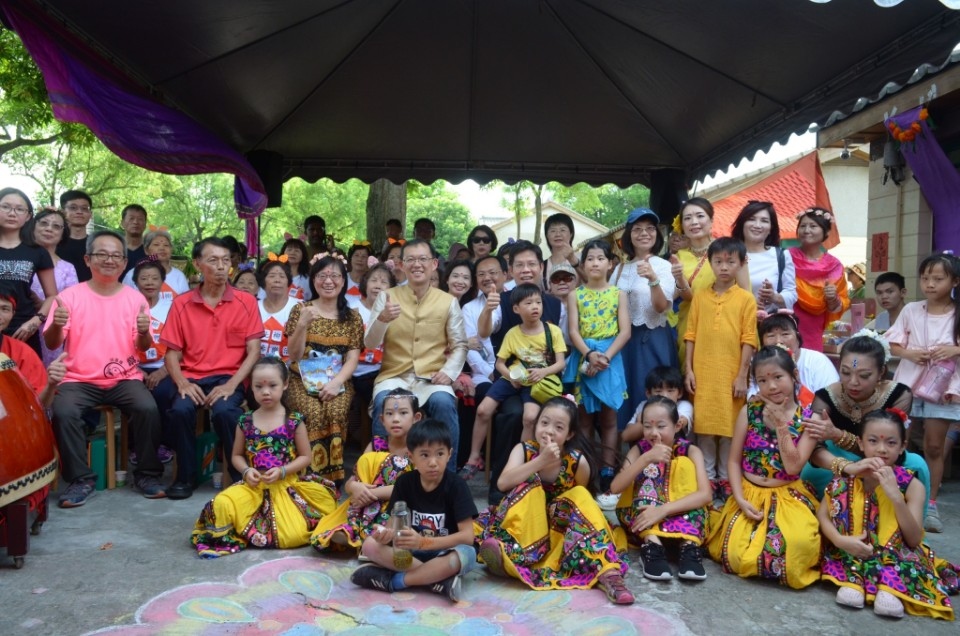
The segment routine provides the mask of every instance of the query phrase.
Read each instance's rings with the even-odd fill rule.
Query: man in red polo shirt
[[[230,462],[237,423],[242,413],[241,405],[244,399],[243,382],[260,356],[260,340],[264,333],[256,299],[248,294],[237,292],[227,281],[231,264],[229,247],[219,238],[206,238],[195,245],[192,254],[195,266],[203,277],[203,284],[174,299],[161,335],[161,343],[166,345],[165,365],[177,391],[167,415],[167,423],[176,441],[177,479],[165,492],[170,499],[182,499],[190,497],[195,486],[197,469],[195,457],[196,440],[195,433],[196,409],[203,406],[210,407],[213,426],[219,438],[226,463],[235,482],[241,478]]]

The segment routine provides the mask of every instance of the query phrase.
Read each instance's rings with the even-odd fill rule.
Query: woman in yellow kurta
[[[729,471],[732,493],[721,512],[711,515],[708,545],[710,556],[723,566],[724,571],[743,577],[759,577],[774,580],[798,590],[819,581],[820,536],[815,497],[798,476],[817,442],[804,433],[803,413],[796,401],[796,366],[788,350],[775,346],[762,347],[754,357],[753,370],[760,397],[744,407],[738,417],[730,451]]]

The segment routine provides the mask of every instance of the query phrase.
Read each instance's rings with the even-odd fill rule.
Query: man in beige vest
[[[432,246],[420,238],[405,243],[402,252],[402,266],[409,284],[382,292],[374,304],[365,337],[365,346],[372,350],[383,344],[384,350],[381,369],[375,383],[372,414],[374,435],[387,436],[381,418],[384,401],[389,391],[397,387],[408,389],[416,395],[427,416],[444,422],[450,431],[453,451],[447,469],[455,472],[457,451],[459,444],[459,422],[455,395],[451,385],[461,372],[466,358],[467,345],[462,314],[456,298],[430,286],[431,274],[438,268],[438,257]]]

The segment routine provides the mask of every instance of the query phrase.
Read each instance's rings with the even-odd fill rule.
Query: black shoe
[[[689,542],[686,542],[681,545],[680,552],[678,572],[679,579],[701,581],[706,579],[706,573],[702,564],[701,547]]]
[[[461,578],[459,573],[439,582],[430,585],[429,589],[435,593],[447,596],[450,600],[456,602],[460,600],[461,596]]]
[[[193,493],[193,489],[192,485],[186,482],[178,481],[172,484],[171,486],[166,489],[166,494],[167,498],[176,500],[181,499],[185,499],[191,497]]]
[[[350,578],[351,582],[360,587],[388,592],[393,592],[392,580],[395,573],[388,569],[373,565],[368,565],[359,568],[352,573]]]
[[[640,549],[643,567],[643,576],[651,580],[660,581],[672,580],[673,576],[671,570],[665,556],[665,551],[663,546],[648,540],[642,545]]]
[[[151,499],[157,499],[167,497],[163,487],[160,483],[157,478],[150,476],[144,476],[135,480],[135,487],[140,490],[144,497]]]

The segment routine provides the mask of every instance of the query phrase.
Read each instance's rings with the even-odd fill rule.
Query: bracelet
[[[836,476],[842,476],[844,468],[852,462],[849,460],[844,459],[846,458],[836,457],[831,463],[831,472]]]
[[[281,479],[285,479],[286,475],[286,466],[284,465],[285,466],[281,466]]]
[[[652,281],[648,281],[648,284],[651,288],[660,286],[661,282],[658,278],[657,280]]]
[[[246,474],[250,471],[254,470],[254,468],[252,467],[247,467],[242,473],[241,477],[242,481],[246,482]]]
[[[35,315],[35,317],[40,319],[42,325],[47,319],[47,315],[39,312]]]
[[[596,350],[591,349],[589,350],[588,350],[586,354],[584,354],[583,358],[584,360],[588,360],[590,354],[596,352]]]

